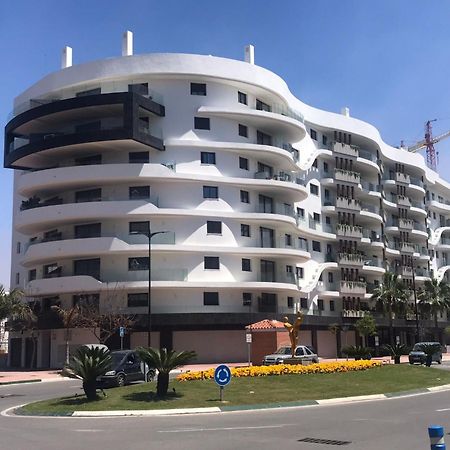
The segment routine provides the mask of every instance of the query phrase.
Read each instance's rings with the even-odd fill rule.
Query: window
[[[247,139],[248,135],[248,127],[244,125],[240,124],[239,125],[238,127],[239,131],[239,136],[246,137]]]
[[[314,129],[310,129],[310,133],[311,139],[316,140],[317,140],[317,133]]]
[[[335,302],[334,300],[330,300],[330,311],[335,311]]]
[[[249,192],[247,191],[241,190],[240,193],[240,198],[241,202],[246,203],[250,203],[249,196]]]
[[[256,99],[256,109],[258,110],[270,112],[271,110],[271,109],[270,105],[267,104],[258,99]]]
[[[203,295],[203,302],[204,306],[215,306],[219,305],[219,293],[217,292],[204,292]]]
[[[28,281],[32,281],[36,279],[36,269],[31,269],[33,270],[29,270],[28,275]]]
[[[43,270],[43,277],[46,278],[53,278],[60,277],[61,275],[62,267],[57,264],[58,263],[51,263],[53,264],[44,265]]]
[[[216,186],[203,186],[203,198],[207,198],[216,199],[218,198],[218,187]]]
[[[100,297],[99,294],[76,294],[72,296],[72,306],[76,306],[78,305],[83,306],[87,306],[95,308],[98,312],[99,305],[99,301]]]
[[[101,88],[99,87],[97,88],[91,89],[89,90],[81,91],[77,93],[76,92],[76,97],[82,97],[92,95],[96,95],[101,94]]]
[[[130,92],[145,96],[149,95],[149,92],[148,83],[138,83],[136,84],[132,84],[128,85],[128,92]]]
[[[317,252],[321,252],[321,243],[318,241],[314,241],[313,239],[312,243],[312,247],[313,251]]]
[[[433,219],[436,219],[436,214],[437,213],[433,212]]]
[[[207,234],[222,234],[222,222],[220,221],[207,221]]]
[[[16,273],[15,280],[16,285],[19,285],[20,281],[20,273]]]
[[[329,169],[328,163],[326,162],[324,162],[323,165],[323,171],[326,173],[328,173]]]
[[[330,196],[330,192],[329,189],[324,189],[324,198],[327,200],[329,200]]]
[[[306,298],[300,298],[300,307],[303,309],[308,309],[308,299]]]
[[[245,170],[249,170],[249,164],[248,159],[243,157],[239,157],[239,168]]]
[[[289,308],[293,308],[294,306],[294,298],[292,297],[287,297],[287,307]]]
[[[130,307],[143,307],[148,306],[148,293],[129,293],[127,297],[127,306]]]
[[[305,214],[305,210],[302,208],[297,207],[297,215],[302,218],[304,218]]]
[[[216,154],[213,152],[201,152],[201,164],[216,164]]]
[[[207,96],[206,84],[202,83],[191,83],[190,86],[190,91],[191,95]]]
[[[292,247],[292,235],[288,234],[285,234],[285,245],[290,247],[291,245]]]
[[[99,280],[100,278],[100,258],[96,258],[92,259],[76,260],[73,263],[74,271],[74,275],[78,276],[79,275],[84,275],[91,276]]]
[[[241,236],[246,237],[250,237],[250,225],[246,224],[241,224]]]
[[[331,218],[328,216],[325,217],[325,222],[327,225],[331,225]]]
[[[238,101],[239,103],[247,105],[247,94],[242,92],[238,91]]]
[[[101,153],[96,155],[88,156],[79,158],[75,158],[75,161],[74,159],[76,165],[94,165],[101,164],[102,162],[102,157]]]
[[[303,279],[304,277],[304,268],[302,267],[296,267],[296,272],[297,278],[299,278]]]
[[[16,247],[16,253],[19,254],[20,254],[21,250],[21,242],[17,242]]]
[[[313,163],[312,166],[313,167],[317,169],[318,167],[318,162],[317,158],[316,158]]]
[[[99,189],[93,189],[75,192],[75,201],[76,203],[85,202],[90,202],[101,201],[102,192],[101,188],[97,188]]]
[[[204,256],[204,269],[216,269],[214,270],[220,269],[220,264],[219,257]]]
[[[251,270],[251,260],[246,258],[242,258],[242,271],[246,271],[250,272]]]
[[[149,152],[129,152],[129,163],[149,163]]]
[[[310,193],[314,195],[319,195],[319,188],[318,186],[314,184],[310,184]]]
[[[131,271],[135,271],[148,270],[149,268],[149,258],[147,257],[135,257],[133,258],[128,258],[128,270]]]
[[[319,311],[323,311],[324,309],[324,303],[323,299],[318,299],[318,307]]]
[[[74,234],[75,239],[89,238],[94,237],[100,237],[101,235],[101,223],[93,223],[95,224],[78,225],[74,227]]]
[[[318,213],[313,213],[313,218],[314,222],[320,222],[320,214]]]
[[[333,278],[333,274],[332,272],[328,272],[328,281],[329,283],[333,283],[334,279],[333,281],[334,276]]]
[[[295,356],[304,356],[305,354],[304,349],[301,347],[300,347],[295,350]]]
[[[286,265],[286,273],[293,273],[293,266],[291,265]]]
[[[210,130],[210,119],[208,118],[198,117],[194,117],[194,129],[205,130]]]
[[[272,144],[272,136],[269,135],[258,130],[257,131],[257,144],[262,145],[267,145],[271,146]]]
[[[149,226],[150,226],[148,221],[138,221],[136,222],[130,222],[129,225],[129,234],[148,234],[149,230]]]
[[[252,294],[247,292],[245,292],[242,294],[243,302],[243,306],[248,306],[250,307],[252,303]]]
[[[327,146],[327,137],[326,135],[322,135],[322,144],[325,146]]]
[[[129,198],[130,200],[149,199],[150,197],[150,186],[135,186],[133,187],[129,187]]]

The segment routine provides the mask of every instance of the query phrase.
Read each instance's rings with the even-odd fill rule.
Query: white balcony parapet
[[[340,292],[343,294],[365,294],[366,292],[366,284],[365,282],[355,281],[341,281],[340,284]]]
[[[364,255],[359,254],[343,253],[339,253],[338,258],[338,262],[339,264],[350,265],[362,266],[364,263],[365,259]]]
[[[333,145],[333,151],[337,153],[349,156],[358,157],[359,155],[359,151],[358,147],[344,143],[334,142]]]
[[[336,227],[336,234],[340,236],[359,238],[363,238],[363,229],[362,227],[357,225],[337,224]]]
[[[360,173],[352,171],[340,169],[335,168],[334,175],[335,180],[359,184],[360,182]]]
[[[336,200],[336,207],[339,208],[349,209],[351,210],[360,211],[361,209],[361,203],[359,200],[345,197],[337,197]]]

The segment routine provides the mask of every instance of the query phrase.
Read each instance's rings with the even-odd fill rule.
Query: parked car
[[[263,365],[282,364],[284,360],[291,358],[291,346],[283,346],[278,349],[274,354],[266,355],[263,360]],[[318,355],[314,352],[312,348],[304,345],[296,346],[295,357],[300,359],[304,361],[309,361],[314,363],[318,363],[319,361]]]
[[[142,380],[151,381],[155,375],[155,370],[152,368],[146,370],[146,366],[139,358],[136,352],[129,350],[124,350],[122,351],[112,351],[111,353],[112,361],[110,370],[96,380],[99,386],[123,386],[129,382]],[[147,380],[146,377],[145,372],[147,372]]]
[[[426,364],[426,355],[422,348],[424,344],[430,345],[434,345],[439,346],[439,351],[435,352],[432,356],[432,360],[441,365],[442,359],[442,347],[440,343],[436,342],[420,342],[415,344],[412,350],[409,354],[409,363],[412,364],[418,363],[421,364]]]

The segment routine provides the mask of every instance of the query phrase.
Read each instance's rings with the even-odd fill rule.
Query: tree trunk
[[[392,315],[392,309],[390,306],[389,311],[389,333],[390,345],[394,345],[394,331]]]
[[[437,343],[439,340],[439,335],[438,318],[438,313],[436,312],[434,313],[435,329],[435,339]]]
[[[96,381],[94,380],[95,381],[83,382],[83,389],[87,398],[88,401],[92,401],[97,399],[96,388]]]
[[[157,396],[160,397],[165,397],[167,394],[169,383],[169,373],[163,373],[159,372],[157,378]]]

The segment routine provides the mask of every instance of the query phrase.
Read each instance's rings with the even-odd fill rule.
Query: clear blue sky
[[[65,44],[73,47],[75,63],[121,55],[121,33],[127,29],[134,32],[134,53],[167,52],[199,53],[242,59],[244,46],[249,43],[255,44],[256,63],[277,73],[286,80],[292,92],[305,102],[326,110],[339,111],[342,106],[350,107],[351,115],[370,122],[379,128],[385,141],[397,146],[401,139],[411,143],[422,138],[424,122],[428,119],[441,118],[435,127],[437,133],[450,129],[450,1],[388,0],[367,1],[355,0],[225,0],[127,0],[0,0],[0,122],[3,128],[12,107],[13,98],[28,86],[46,74],[59,69],[61,49]],[[0,283],[9,286],[9,261],[10,257],[12,174],[10,170],[0,169],[1,214],[0,219]],[[450,139],[439,145],[441,174],[448,179],[447,168],[450,163]]]

